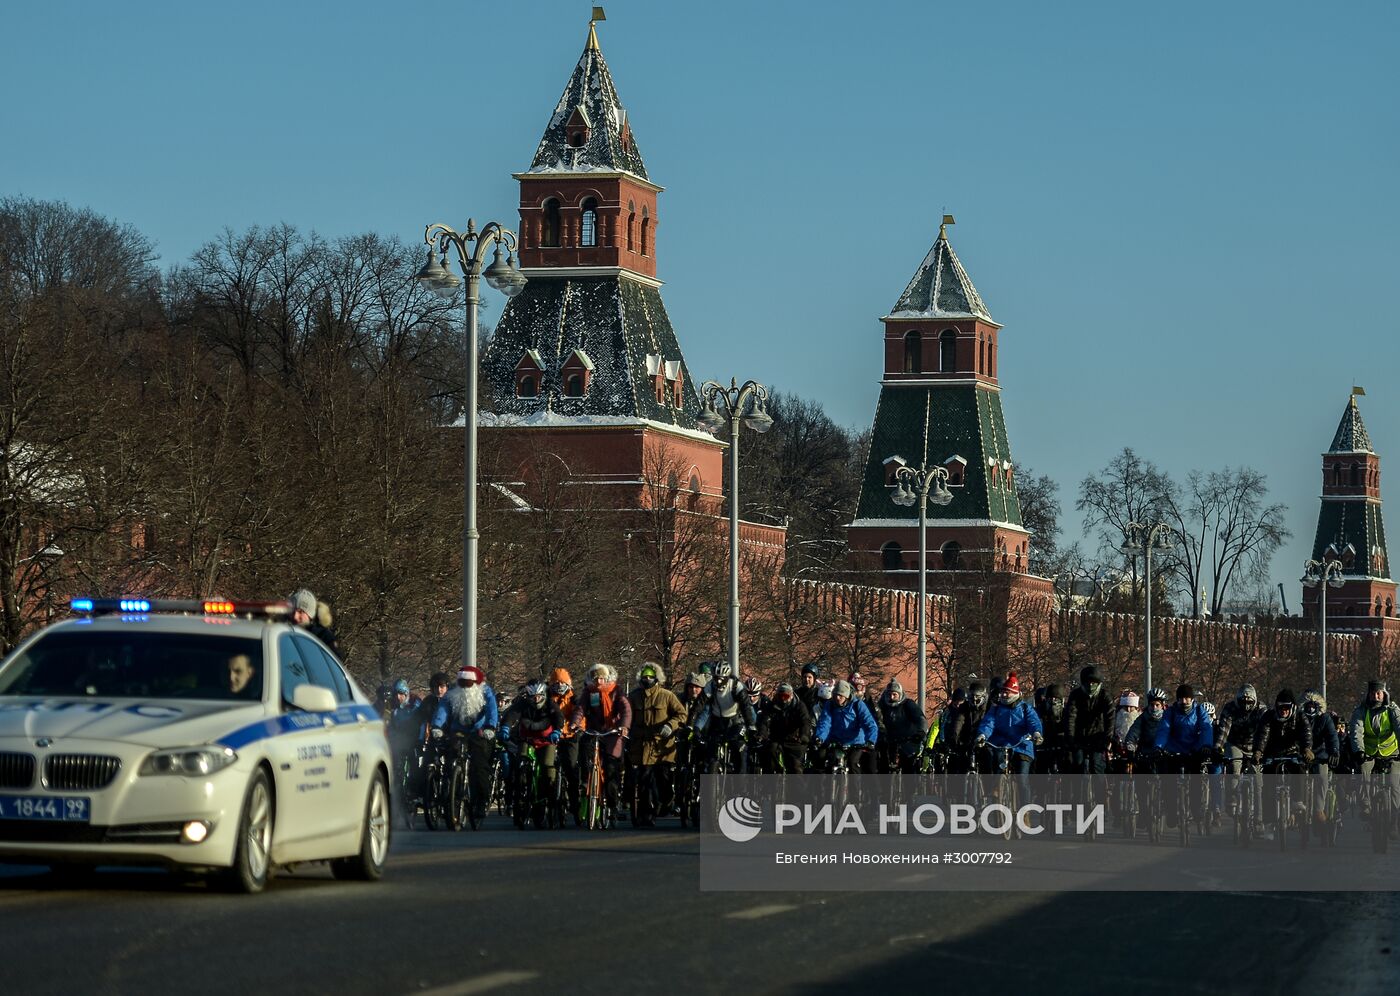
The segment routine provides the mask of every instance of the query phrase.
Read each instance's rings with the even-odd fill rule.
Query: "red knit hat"
[[[1012,670],[1008,675],[1003,684],[1003,691],[1013,695],[1019,696],[1020,692],[1019,685],[1016,673]]]

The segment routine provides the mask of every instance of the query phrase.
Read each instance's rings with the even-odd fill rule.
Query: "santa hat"
[[[1020,695],[1019,683],[1016,673],[1013,671],[1008,674],[1003,684],[1002,690],[1012,695],[1016,696]]]

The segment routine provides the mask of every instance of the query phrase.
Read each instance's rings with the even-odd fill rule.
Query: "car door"
[[[327,834],[333,821],[327,811],[333,808],[332,794],[343,783],[335,776],[335,766],[340,760],[336,753],[334,713],[308,713],[292,705],[293,692],[301,684],[316,683],[291,634],[284,632],[278,636],[276,645],[279,670],[281,707],[279,734],[271,739],[268,753],[275,766],[278,838],[289,843]]]
[[[349,682],[332,656],[315,639],[299,633],[293,638],[311,681],[335,694],[338,704],[333,727],[326,727],[335,752],[326,773],[331,785],[325,798],[326,808],[323,815],[334,832],[358,825],[363,816],[363,803],[372,770],[373,756],[367,756],[363,734],[367,719],[356,710]],[[372,725],[383,727],[376,717]]]

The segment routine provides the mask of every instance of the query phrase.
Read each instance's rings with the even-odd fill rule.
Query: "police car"
[[[383,726],[374,708],[324,644],[291,622],[290,603],[143,599],[73,599],[75,618],[46,627],[18,647],[0,666],[0,861],[29,864],[157,864],[214,872],[236,891],[259,892],[278,865],[327,860],[338,878],[375,880],[382,874],[390,836],[389,751]]]

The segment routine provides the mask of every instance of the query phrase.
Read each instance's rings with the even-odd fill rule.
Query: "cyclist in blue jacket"
[[[1203,778],[1202,765],[1209,759],[1214,743],[1214,723],[1202,705],[1196,701],[1193,686],[1183,683],[1176,691],[1176,702],[1167,710],[1156,732],[1154,746],[1165,755],[1159,759],[1158,772],[1170,774],[1189,773]],[[1164,796],[1166,823],[1173,828],[1177,823],[1177,779],[1167,779],[1164,785]],[[1193,818],[1200,818],[1205,786],[1203,780],[1199,786],[1193,786],[1190,799]]]
[[[878,724],[864,701],[853,696],[853,689],[850,681],[840,680],[835,683],[831,699],[821,711],[817,719],[813,735],[814,743],[830,744],[836,749],[845,751],[849,770],[873,774],[875,770],[874,748],[878,738]]]
[[[1020,785],[1021,798],[1027,802],[1031,799],[1029,775],[1035,752],[1035,746],[1043,742],[1043,729],[1041,721],[1031,704],[1021,700],[1017,675],[1013,670],[998,688],[996,700],[977,726],[977,746],[983,757],[982,764],[983,771],[998,772],[1000,755],[994,755],[989,748],[1009,748],[1011,752],[1007,760],[1010,770],[1015,774]]]

